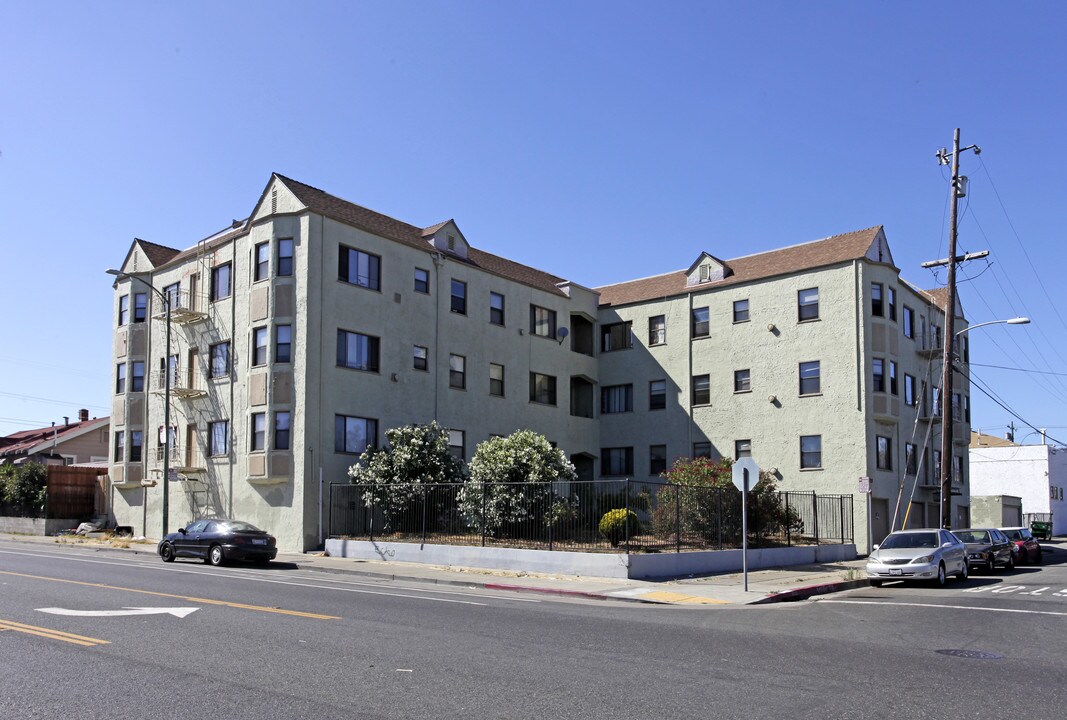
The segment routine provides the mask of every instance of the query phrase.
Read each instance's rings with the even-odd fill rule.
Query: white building
[[[871,525],[875,542],[889,530],[894,510],[912,526],[938,523],[939,385],[944,295],[918,290],[900,278],[881,227],[725,261],[701,253],[690,269],[594,290],[472,247],[452,220],[421,229],[274,174],[247,219],[182,251],[138,240],[132,244],[115,285],[114,365],[117,378],[112,417],[116,521],[156,535],[161,525],[163,447],[167,442],[179,481],[170,484],[171,529],[199,515],[234,515],[272,529],[285,549],[318,547],[326,501],[322,486],[346,480],[346,470],[367,445],[382,442],[386,428],[434,419],[451,429],[455,454],[469,459],[480,441],[526,427],[542,434],[565,450],[583,477],[653,478],[680,456],[751,456],[776,474],[781,488],[855,495],[855,538],[864,548],[868,523],[866,498],[855,493],[860,476],[872,477]],[[956,374],[957,488],[955,523],[967,525],[966,448],[969,402],[966,375]],[[146,282],[171,299],[171,348],[166,350],[163,304]],[[165,428],[163,386],[170,372],[171,428]]]
[[[1044,444],[1032,445],[1021,445],[994,436],[972,433],[969,451],[971,474],[971,495],[976,496],[1016,496],[1022,498],[1022,509],[1024,520],[1030,515],[1052,513],[1054,535],[1067,534],[1067,500],[1064,495],[1067,484],[1067,449]]]

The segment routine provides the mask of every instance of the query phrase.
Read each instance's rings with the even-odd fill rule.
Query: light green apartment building
[[[474,248],[451,219],[424,229],[393,219],[275,174],[247,219],[182,251],[135,239],[115,283],[112,505],[116,522],[157,537],[161,530],[163,447],[169,442],[171,531],[196,516],[229,515],[269,528],[285,550],[311,549],[322,544],[329,482],[345,482],[347,469],[368,444],[381,443],[388,428],[434,420],[449,428],[453,452],[469,460],[478,442],[525,427],[543,434],[567,453],[584,480],[610,476],[649,480],[679,457],[750,455],[786,489],[855,494],[860,476],[872,478],[871,523],[877,540],[911,503],[908,524],[938,524],[935,449],[940,447],[936,392],[941,364],[942,295],[918,290],[900,278],[881,227],[731,260],[701,254],[688,270],[594,289]],[[969,400],[965,377],[955,376],[960,483],[956,518],[967,519],[966,470]],[[867,545],[867,499],[855,495],[856,546]],[[167,353],[165,308],[157,292],[171,299],[170,349]],[[166,373],[171,379],[169,430],[164,423]]]

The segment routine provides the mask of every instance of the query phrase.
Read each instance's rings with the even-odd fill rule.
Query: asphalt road
[[[686,608],[526,596],[513,593],[375,581],[357,576],[303,571],[290,566],[212,568],[188,561],[167,565],[147,557],[0,541],[0,718],[611,718],[1063,718],[1067,704],[1067,571],[1067,549],[1049,555],[1045,566],[970,578],[942,589],[888,585],[824,597],[818,601],[767,606]],[[173,615],[127,608],[174,609]]]

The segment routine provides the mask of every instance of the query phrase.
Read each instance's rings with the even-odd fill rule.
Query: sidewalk
[[[488,590],[522,592],[667,605],[747,605],[799,600],[818,595],[867,586],[864,559],[836,563],[755,570],[748,572],[748,591],[744,589],[742,572],[662,581],[646,581],[499,571],[395,562],[368,561],[331,557],[313,553],[280,553],[272,565],[276,568],[293,567],[303,570],[356,575],[401,583],[427,583],[479,588]],[[110,542],[71,536],[43,537],[3,534],[0,539],[37,544],[47,544],[57,548],[74,547],[107,552],[124,552],[156,557],[156,542]]]

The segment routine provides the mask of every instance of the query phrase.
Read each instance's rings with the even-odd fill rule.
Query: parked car
[[[277,556],[276,538],[251,524],[243,521],[223,518],[210,518],[195,521],[187,526],[167,535],[159,544],[157,550],[164,562],[171,562],[179,557],[199,558],[210,564],[218,566],[229,560],[250,561],[264,564]]]
[[[935,528],[894,532],[887,536],[880,545],[874,545],[874,550],[868,558],[866,569],[870,584],[879,588],[885,580],[931,580],[943,587],[949,574],[961,580],[967,579],[969,570],[964,544],[951,532]]]
[[[1014,545],[1002,532],[994,528],[969,528],[953,531],[966,545],[968,562],[971,567],[981,568],[988,573],[993,573],[998,565],[1010,569],[1014,569]]]
[[[1008,539],[1014,543],[1016,550],[1016,557],[1015,562],[1026,564],[1031,563],[1040,564],[1042,560],[1042,549],[1040,544],[1027,527],[1009,527],[999,529]]]

